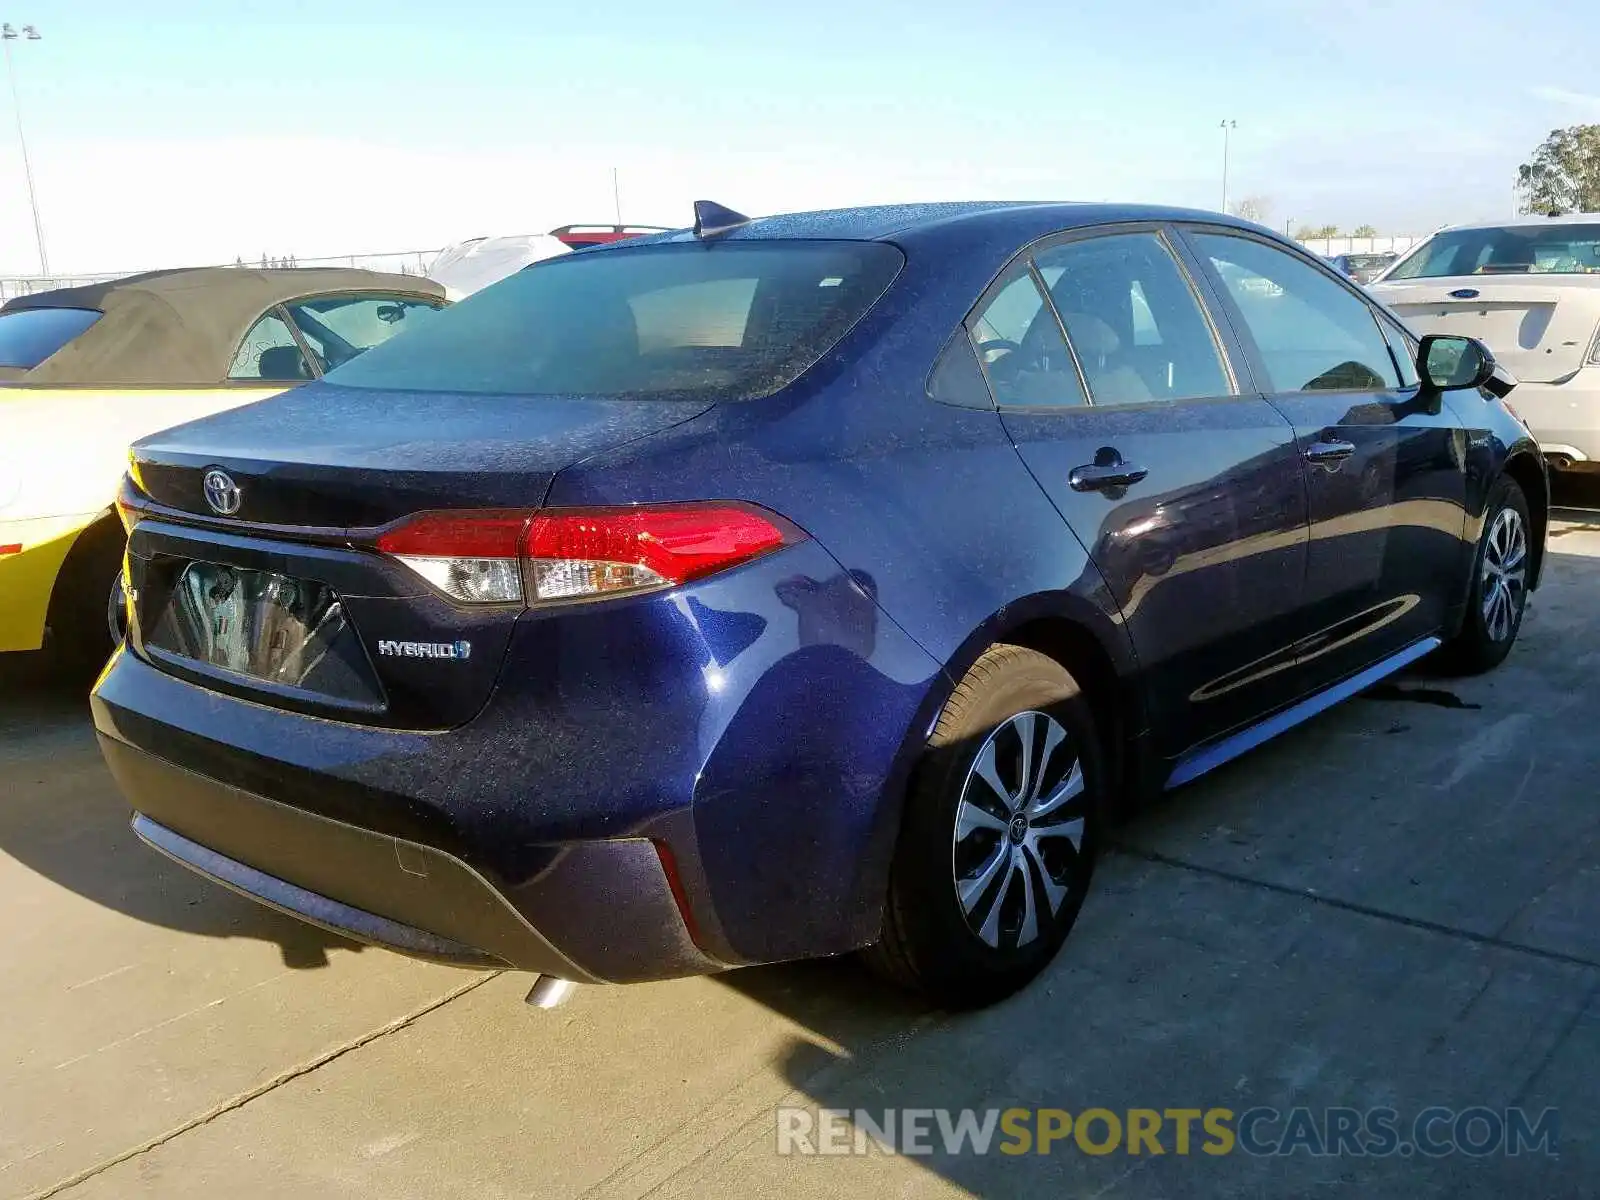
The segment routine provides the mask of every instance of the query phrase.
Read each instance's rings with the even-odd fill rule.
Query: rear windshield
[[[90,327],[102,314],[97,310],[70,308],[32,308],[0,313],[0,368],[17,368],[31,370]]]
[[[771,394],[794,380],[821,357],[885,291],[904,262],[897,248],[876,242],[770,241],[655,244],[566,255],[532,265],[441,312],[420,327],[371,350],[324,376],[331,382],[358,388],[538,395],[581,395],[646,399],[748,399]]]
[[[1452,276],[1509,274],[1583,274],[1600,272],[1600,224],[1554,224],[1546,225],[1516,226],[1455,230],[1437,234],[1390,272],[1385,281]]]

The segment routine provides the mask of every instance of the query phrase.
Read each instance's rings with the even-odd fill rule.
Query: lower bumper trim
[[[503,960],[466,945],[333,900],[277,878],[207,848],[136,811],[132,823],[133,831],[144,843],[187,868],[264,905],[337,934],[420,958],[452,965],[495,968],[508,966]]]

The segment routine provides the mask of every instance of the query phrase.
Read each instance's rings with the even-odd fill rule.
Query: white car
[[[1389,268],[1368,290],[1417,332],[1460,334],[1481,338],[1519,381],[1514,406],[1532,430],[1552,468],[1600,471],[1600,213],[1557,217],[1531,217],[1501,224],[1453,227],[1439,231]]]
[[[428,277],[445,287],[448,298],[457,301],[535,262],[569,252],[569,247],[551,233],[474,238],[448,246],[438,254],[428,268]]]

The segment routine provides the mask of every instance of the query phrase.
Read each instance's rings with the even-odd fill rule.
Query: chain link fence
[[[351,267],[396,274],[423,276],[440,250],[432,249],[305,258],[263,255],[250,259],[239,257],[230,263],[208,265],[265,269],[296,267]],[[62,288],[88,285],[142,273],[137,271],[61,274],[46,276],[0,276],[0,301],[23,295]]]

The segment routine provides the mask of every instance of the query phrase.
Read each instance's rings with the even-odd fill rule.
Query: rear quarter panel
[[[994,411],[936,404],[923,390],[928,370],[972,299],[965,294],[920,312],[915,277],[887,311],[877,310],[798,385],[767,399],[722,405],[684,425],[570,467],[556,477],[547,503],[552,507],[735,498],[766,506],[801,526],[838,566],[835,572],[793,583],[806,596],[855,594],[883,616],[876,648],[851,649],[851,631],[819,607],[809,655],[828,645],[837,660],[818,682],[854,672],[854,690],[809,691],[788,657],[774,662],[747,692],[770,702],[720,711],[717,729],[703,732],[692,814],[701,859],[711,864],[742,843],[784,847],[782,888],[755,887],[765,909],[745,895],[716,897],[731,939],[761,957],[782,957],[760,932],[792,923],[807,932],[807,953],[844,949],[875,935],[907,779],[938,711],[967,667],[990,645],[1033,619],[1067,616],[1091,630],[1125,679],[1135,675],[1132,654],[1114,602],[1086,552],[1027,470]],[[789,814],[850,805],[853,844],[807,845]],[[851,763],[851,779],[827,789],[805,766],[820,750],[793,732],[823,729],[843,744],[827,748],[829,759]],[[884,652],[903,636],[926,654],[914,679],[903,672],[911,658]],[[836,899],[823,929],[806,895]],[[823,722],[807,705],[846,708]],[[787,694],[789,719],[771,697]],[[841,868],[853,873],[848,888],[838,887]],[[738,913],[753,914],[748,926],[739,929]]]

